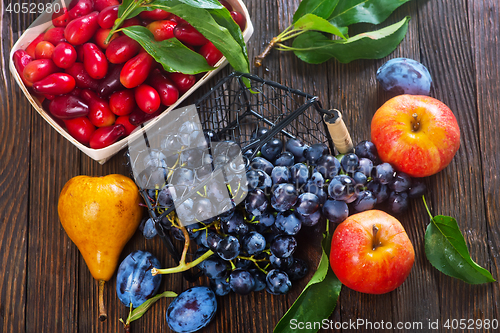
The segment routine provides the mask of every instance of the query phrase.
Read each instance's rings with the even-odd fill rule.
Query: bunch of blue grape
[[[274,138],[261,147],[257,155],[252,151],[243,152],[244,156],[251,158],[243,169],[246,176],[246,183],[240,183],[242,166],[235,166],[231,184],[227,183],[225,188],[215,188],[208,186],[199,193],[200,198],[186,207],[176,207],[176,214],[184,216],[192,214],[197,221],[186,226],[189,237],[198,247],[193,260],[210,250],[215,253],[197,266],[210,281],[210,286],[217,296],[223,296],[233,292],[242,295],[263,290],[275,295],[286,294],[290,289],[293,281],[303,278],[309,272],[308,264],[298,256],[298,245],[297,236],[301,229],[315,226],[324,219],[334,223],[340,223],[352,214],[375,208],[376,205],[384,205],[386,209],[395,214],[400,214],[408,209],[409,198],[421,196],[425,190],[425,184],[395,170],[391,165],[380,161],[375,146],[370,141],[362,141],[354,148],[354,152],[335,156],[330,154],[328,146],[323,143],[305,144],[302,140],[294,138],[284,141]],[[173,204],[175,197],[171,186],[164,184],[161,188],[149,191],[149,199],[158,207],[168,207]],[[230,199],[224,199],[222,193],[229,190],[233,194],[235,188],[244,189],[247,193],[245,200],[237,205]],[[159,221],[176,239],[184,241],[184,233],[167,218]],[[157,229],[152,219],[146,219],[140,228],[146,238],[154,238]],[[215,217],[204,219],[204,214],[223,207],[225,213]],[[215,164],[211,155],[195,159],[202,168],[205,160]],[[198,173],[194,170],[190,173],[183,171],[182,176],[191,179]],[[253,138],[264,135],[267,129],[260,129],[253,134]],[[205,136],[214,142],[215,133],[206,130]]]

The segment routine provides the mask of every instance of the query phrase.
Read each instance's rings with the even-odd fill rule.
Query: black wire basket
[[[230,140],[238,143],[244,153],[250,161],[265,143],[274,138],[279,138],[284,142],[291,138],[298,138],[307,144],[322,143],[327,145],[333,153],[334,147],[323,119],[324,114],[329,115],[329,111],[323,109],[317,97],[253,75],[234,72],[221,80],[212,88],[195,102],[197,112],[204,130],[211,130],[221,141]],[[167,210],[157,208],[151,189],[143,188],[138,184],[150,216],[154,221],[158,233],[174,260],[179,263],[181,256],[180,252],[176,247],[169,231],[160,221],[174,210],[174,206]],[[197,280],[201,273],[197,268],[183,273],[185,279],[190,282]],[[256,131],[265,127],[268,131],[259,137],[255,136]],[[191,192],[197,191],[205,185],[201,184]],[[130,164],[134,163],[128,154]]]

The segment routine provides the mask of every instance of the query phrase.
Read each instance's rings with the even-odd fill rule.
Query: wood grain
[[[411,15],[408,33],[394,53],[383,59],[355,61],[349,64],[340,64],[333,60],[320,65],[306,65],[292,54],[273,50],[260,68],[251,67],[251,72],[265,78],[318,96],[324,107],[340,109],[355,143],[370,138],[371,115],[390,97],[377,86],[375,72],[386,60],[396,57],[409,57],[420,61],[429,68],[433,79],[433,96],[445,102],[455,113],[461,130],[461,147],[450,165],[440,173],[424,180],[429,189],[426,199],[433,214],[451,215],[456,218],[474,260],[499,279],[500,219],[500,112],[500,43],[500,6],[496,0],[467,0],[410,1],[394,12],[386,23],[394,23],[404,16]],[[81,174],[99,176],[115,173],[128,174],[122,151],[103,165],[91,160],[58,134],[33,110],[10,74],[8,64],[10,48],[34,19],[34,15],[7,13],[5,8],[9,1],[2,1],[1,32],[0,143],[0,332],[32,332],[109,333],[123,330],[118,318],[126,318],[128,310],[116,297],[116,277],[106,283],[105,296],[108,318],[104,323],[98,322],[97,283],[90,274],[78,250],[64,232],[57,215],[57,202],[60,190],[71,177]],[[416,259],[412,272],[405,283],[395,291],[385,295],[364,295],[343,287],[338,305],[330,318],[333,322],[357,321],[404,323],[422,322],[423,331],[429,331],[428,322],[439,320],[441,324],[448,319],[500,319],[498,283],[471,285],[446,276],[430,265],[424,253],[424,235],[429,219],[421,201],[413,200],[407,213],[399,217],[415,247]],[[219,299],[216,317],[202,332],[270,332],[299,294],[313,272],[308,277],[298,282],[287,296],[276,297],[262,291],[245,296],[230,295]],[[260,53],[271,39],[288,26],[299,1],[293,0],[245,0],[256,31],[248,44],[250,59]],[[165,320],[165,310],[172,300],[162,299],[142,318],[132,324],[133,332],[171,332]],[[167,268],[175,264],[160,239],[146,240],[137,232],[122,252],[120,260],[134,249],[150,250]],[[161,290],[180,292],[196,284],[209,284],[206,278],[195,284],[187,282],[178,274],[163,277]],[[299,256],[317,263],[317,244],[303,246]],[[205,90],[230,72],[230,68],[225,68],[201,90]],[[321,231],[317,228],[302,235],[305,240],[317,237]],[[393,328],[385,331],[412,332],[417,330]],[[358,332],[375,332],[368,327],[360,327]],[[327,329],[320,332],[353,331]],[[490,332],[483,328],[475,332]]]

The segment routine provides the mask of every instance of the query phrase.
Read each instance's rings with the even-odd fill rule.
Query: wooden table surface
[[[369,139],[372,114],[388,99],[375,80],[376,69],[389,59],[400,56],[417,59],[427,66],[433,78],[434,90],[432,95],[445,103],[454,111],[461,130],[461,146],[451,164],[441,172],[424,180],[429,189],[427,199],[432,213],[455,216],[463,233],[473,259],[491,272],[496,279],[500,278],[500,66],[500,3],[496,0],[415,0],[404,5],[394,12],[388,22],[395,22],[407,15],[411,16],[408,33],[397,50],[385,59],[356,61],[349,64],[341,64],[333,60],[321,65],[307,65],[290,54],[273,51],[261,68],[251,68],[252,73],[318,96],[324,105],[342,110],[354,142]],[[49,126],[30,105],[15,82],[8,68],[8,55],[13,44],[34,19],[34,15],[8,13],[5,8],[12,0],[4,0],[1,9],[1,30],[0,146],[0,333],[40,332],[120,332],[122,328],[118,318],[127,316],[127,309],[120,304],[115,292],[116,278],[110,279],[105,292],[108,320],[102,323],[97,320],[97,287],[76,247],[62,228],[57,215],[57,200],[63,185],[73,176],[127,173],[121,152],[103,166],[87,157]],[[336,322],[357,321],[404,323],[422,322],[426,332],[429,322],[466,319],[500,320],[500,292],[498,283],[470,285],[444,275],[431,266],[424,254],[424,233],[429,220],[421,200],[413,200],[408,212],[400,218],[415,248],[416,260],[410,276],[402,286],[390,293],[378,296],[362,294],[343,287],[338,304],[330,319]],[[287,296],[278,297],[262,292],[241,296],[232,295],[219,299],[219,308],[214,320],[203,332],[270,332],[307,283],[307,279],[297,284]],[[251,59],[263,50],[264,43],[288,26],[299,0],[245,0],[256,30],[248,44]],[[169,332],[164,313],[170,300],[162,299],[141,319],[133,324],[133,332]],[[151,251],[167,266],[173,263],[159,239],[147,240],[138,232],[125,248],[122,258],[136,248]],[[170,275],[163,280],[161,290],[183,291],[190,286],[180,275]],[[226,67],[210,84],[231,71]],[[392,330],[414,332],[418,330]],[[368,332],[376,330],[357,329]]]

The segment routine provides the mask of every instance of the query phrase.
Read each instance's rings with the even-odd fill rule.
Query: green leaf
[[[366,23],[379,24],[386,20],[391,13],[397,8],[410,0],[346,0],[340,2],[328,19],[330,22],[338,27],[346,27],[352,24],[359,23]]]
[[[273,333],[292,332],[318,332],[317,328],[306,329],[301,327],[301,329],[293,323],[320,322],[329,317],[335,308],[340,292],[342,284],[335,275],[330,267],[327,254],[331,241],[331,237],[325,237],[323,243],[322,256],[316,272],[294,303],[280,320],[274,329]]]
[[[346,39],[346,38],[340,30],[325,19],[321,17],[317,16],[313,14],[307,14],[298,19],[294,24],[294,28],[306,31],[314,30],[328,33],[333,34],[341,38]]]
[[[339,62],[346,63],[359,59],[379,59],[384,57],[391,53],[399,44],[403,39],[407,31],[410,18],[406,16],[403,20],[385,28],[375,31],[362,33],[345,40],[333,40],[322,34],[322,33],[310,31],[300,35],[294,40],[292,49],[298,58],[306,62],[314,64],[318,64],[326,61],[333,57],[337,59]]]
[[[431,223],[428,226],[425,235],[425,252],[428,259],[433,266],[444,274],[457,278],[471,284],[478,284],[496,281],[489,272],[474,262],[471,258],[464,238],[455,219],[449,216],[438,215],[431,219]]]
[[[174,14],[184,19],[200,32],[204,36],[213,43],[216,48],[223,54],[234,69],[241,72],[249,73],[249,64],[245,49],[242,48],[242,39],[237,41],[226,27],[219,25],[217,21],[213,18],[211,12],[203,8],[193,7],[182,3],[172,6],[172,3],[176,3],[179,1],[163,0],[157,0],[149,5],[154,8],[159,8]],[[218,20],[224,19],[225,14],[221,14],[220,9],[217,13]]]
[[[293,19],[293,24],[303,16],[307,14],[314,14],[325,19],[327,19],[333,12],[339,1],[340,0],[303,0],[294,14]]]
[[[170,291],[165,291],[164,293],[158,294],[151,298],[147,300],[137,308],[132,310],[132,305],[127,319],[125,323],[120,317],[120,321],[126,325],[130,325],[131,322],[136,320],[142,317],[151,307],[155,302],[161,298],[166,297],[175,297],[179,296],[174,292]]]
[[[118,17],[121,18],[124,14],[125,12],[126,18],[131,18],[136,16],[147,9],[146,7],[140,7],[140,5],[147,1],[145,0],[123,0],[122,4],[119,6],[118,13]]]
[[[157,61],[162,64],[164,69],[170,72],[181,72],[187,74],[196,74],[208,71],[213,69],[213,67],[209,66],[204,57],[196,52],[193,51],[187,47],[175,38],[168,39],[160,42],[155,41],[153,34],[146,28],[142,26],[132,26],[121,29],[126,35],[140,43],[143,48]]]

